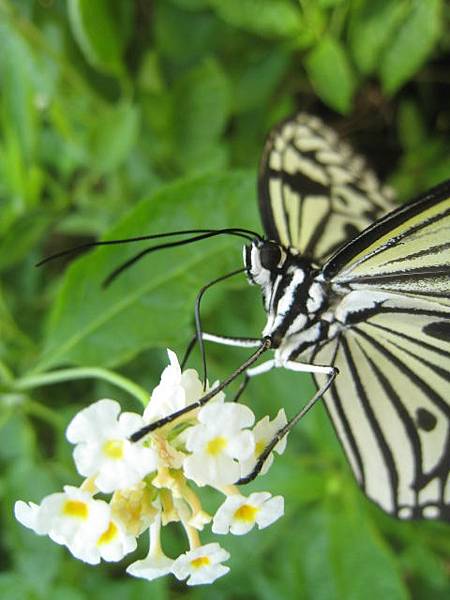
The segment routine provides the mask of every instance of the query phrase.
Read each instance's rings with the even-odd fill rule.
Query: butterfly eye
[[[260,261],[262,266],[266,269],[270,271],[274,270],[280,267],[282,262],[283,254],[281,248],[277,245],[273,243],[267,242],[261,247],[260,252]]]

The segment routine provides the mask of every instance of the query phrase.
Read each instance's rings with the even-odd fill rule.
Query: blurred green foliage
[[[113,600],[185,598],[311,598],[315,600],[356,599],[448,598],[449,535],[440,523],[397,523],[372,506],[358,490],[321,406],[290,436],[288,451],[254,487],[286,496],[287,515],[268,530],[224,542],[232,554],[230,574],[209,588],[190,590],[170,579],[149,583],[125,577],[123,565],[88,566],[76,562],[61,548],[24,530],[12,518],[12,504],[18,498],[37,501],[67,482],[77,483],[63,433],[70,417],[81,407],[105,395],[122,400],[125,407],[138,408],[125,393],[99,377],[42,387],[50,371],[63,367],[113,367],[149,390],[157,383],[167,345],[181,353],[191,334],[193,301],[201,284],[241,265],[239,241],[215,240],[149,257],[104,290],[100,284],[112,269],[135,252],[137,247],[102,248],[69,265],[64,260],[36,270],[33,265],[44,255],[84,242],[184,228],[238,226],[259,229],[255,190],[256,168],[266,131],[279,119],[300,108],[318,114],[360,148],[403,200],[450,176],[449,6],[440,0],[43,0],[0,0],[0,286],[1,497],[2,501],[0,597],[4,599]],[[257,292],[238,279],[211,292],[204,304],[205,329],[236,335],[257,335],[264,321]],[[293,411],[301,389],[303,402],[313,390],[310,382],[288,373],[272,373],[253,384],[246,398],[262,414],[276,414],[279,405]],[[207,351],[211,376],[225,376],[246,354],[211,346]],[[177,548],[176,531],[168,545]]]

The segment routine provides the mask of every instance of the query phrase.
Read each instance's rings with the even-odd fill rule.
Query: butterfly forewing
[[[396,210],[364,232],[330,259],[323,269],[324,276],[336,283],[347,284],[352,290],[365,284],[402,293],[411,293],[435,296],[437,302],[449,303],[450,238],[450,182],[446,182],[419,199]]]
[[[301,114],[282,123],[272,131],[267,140],[260,165],[259,186],[260,209],[265,229],[269,238],[287,247],[295,247],[306,257],[321,265],[334,251],[393,207],[391,191],[381,186],[375,175],[365,164],[364,160],[353,152],[349,146],[341,141],[333,130],[327,127],[318,119],[305,114]]]

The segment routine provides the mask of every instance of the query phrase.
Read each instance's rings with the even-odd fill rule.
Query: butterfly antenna
[[[79,254],[85,250],[100,246],[117,245],[145,241],[167,237],[182,235],[189,235],[215,233],[222,232],[249,238],[251,237],[261,239],[260,235],[247,229],[239,228],[232,228],[220,230],[202,229],[182,230],[142,236],[112,240],[98,241],[81,244],[56,253],[48,256],[38,262],[35,266],[39,267],[51,261],[67,256]]]
[[[258,239],[262,239],[260,235],[248,230],[231,228],[230,229],[214,230],[206,230],[206,232],[188,239],[180,240],[173,242],[169,242],[152,246],[143,250],[124,262],[111,272],[109,276],[104,281],[102,285],[103,287],[107,287],[122,273],[146,255],[159,250],[185,245],[220,235],[233,235],[247,240],[251,242],[256,238]]]

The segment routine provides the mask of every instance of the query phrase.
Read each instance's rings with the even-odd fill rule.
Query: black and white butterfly
[[[244,364],[198,402],[140,430],[130,438],[135,440],[205,402],[243,372],[247,379],[277,367],[312,373],[319,391],[284,427],[260,456],[254,471],[237,483],[244,483],[256,475],[277,442],[322,396],[335,429],[356,478],[364,493],[386,512],[401,519],[450,519],[450,179],[409,203],[395,208],[390,191],[382,187],[366,163],[317,118],[302,113],[276,126],[269,135],[262,156],[258,184],[260,209],[266,237],[239,228],[223,230],[198,230],[95,243],[102,245],[185,234],[195,234],[193,238],[156,245],[128,260],[111,274],[109,281],[148,252],[192,242],[219,234],[230,234],[250,240],[244,248],[244,268],[250,283],[260,285],[267,321],[260,339],[222,337],[201,332],[198,306],[203,292],[214,283],[241,272],[242,268],[207,285],[199,294],[196,315],[198,341],[259,348]],[[257,366],[252,366],[266,350],[274,351],[273,358]]]
[[[320,390],[324,378],[311,365],[334,365],[340,372],[324,395],[325,404],[359,485],[384,511],[401,518],[450,518],[450,180],[394,211],[390,192],[382,188],[363,160],[316,118],[302,114],[277,126],[269,136],[261,161],[259,183],[260,209],[268,241],[256,241],[245,250],[245,263],[250,281],[261,286],[267,318],[263,336],[269,336],[275,349],[274,366],[309,365]]]
[[[319,391],[314,400],[321,395],[355,476],[364,493],[387,512],[400,518],[450,518],[450,180],[405,205],[394,209],[391,192],[382,187],[363,159],[338,139],[336,133],[314,117],[301,114],[280,124],[270,133],[261,159],[259,179],[259,204],[267,238],[258,238],[244,248],[244,261],[248,280],[261,288],[267,319],[262,335],[274,352],[273,359],[246,371],[250,377],[276,367],[313,373]],[[250,341],[203,334],[203,339],[220,343],[250,345]],[[306,411],[302,410],[280,434],[284,434]]]

